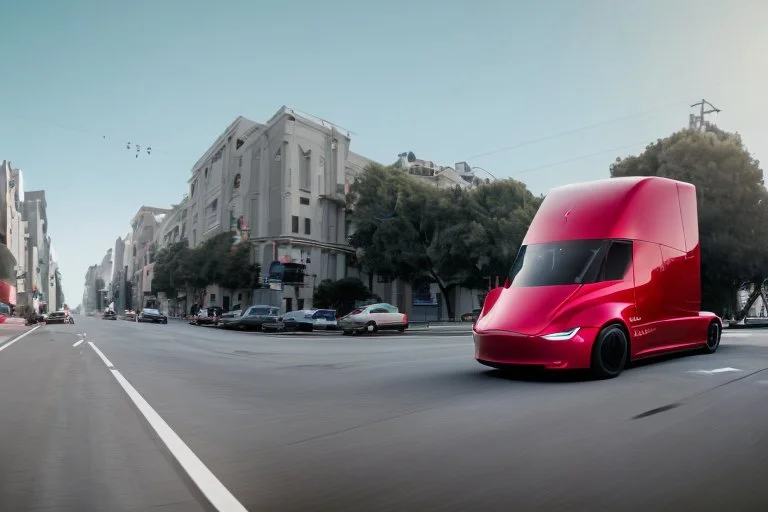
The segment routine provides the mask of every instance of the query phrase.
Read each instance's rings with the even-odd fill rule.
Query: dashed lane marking
[[[212,506],[219,512],[246,512],[247,510],[203,463],[120,372],[113,365],[109,360],[93,342],[88,342],[91,347],[108,367],[114,377],[180,465],[189,476]]]
[[[83,339],[79,339],[81,340],[75,342],[72,346],[74,347],[78,347],[81,343],[82,344],[84,340]]]
[[[744,371],[739,369],[728,367],[723,368],[719,368],[711,370],[697,370],[691,371],[688,373],[707,374],[713,374],[731,372],[739,372]]]

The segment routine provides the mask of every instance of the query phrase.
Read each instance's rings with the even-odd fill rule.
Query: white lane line
[[[83,341],[85,340],[81,339],[80,340],[76,342],[71,346],[76,347],[83,343]]]
[[[726,337],[735,338],[751,337],[753,335],[750,333],[746,333],[728,332],[724,332],[723,331],[722,336]]]
[[[89,341],[90,342],[88,342],[91,347],[102,360],[108,368],[112,369],[115,367],[114,366],[111,362],[101,351],[94,343]]]
[[[699,370],[691,371],[688,373],[708,374],[712,374],[730,372],[739,372],[744,371],[739,369],[728,367],[721,368],[710,370]]]
[[[118,370],[114,368],[107,358],[93,343],[89,342],[91,346],[110,369],[112,374],[147,421],[182,467],[215,509],[221,512],[247,512],[247,510],[215,476],[130,383]]]
[[[0,351],[1,351],[9,347],[21,339],[30,334],[41,327],[43,326],[39,325],[35,327],[24,333],[23,333],[0,347]]]

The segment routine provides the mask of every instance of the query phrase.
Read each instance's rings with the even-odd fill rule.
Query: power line
[[[644,146],[648,144],[648,141],[642,142],[616,147],[581,156],[575,157],[560,161],[527,169],[519,172],[512,173],[510,176],[515,176],[538,170],[549,168],[580,160],[586,159],[612,152],[619,151],[640,146]]]
[[[168,154],[161,151],[158,151],[149,144],[134,143],[130,138],[122,140],[80,128],[51,121],[39,119],[35,119],[28,116],[20,115],[14,117],[24,119],[30,122],[59,128],[65,130],[76,132],[91,136],[118,145],[125,146],[126,151],[135,151],[135,159],[142,155],[151,156],[152,153]]]
[[[470,161],[482,157],[512,150],[535,143],[553,139],[602,126],[616,123],[641,117],[676,106],[687,105],[690,101],[679,101],[641,112],[600,122],[571,129],[546,136],[523,141],[514,145],[508,146],[471,156],[466,160]]]

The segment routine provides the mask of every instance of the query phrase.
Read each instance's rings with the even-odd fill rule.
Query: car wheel
[[[167,319],[165,319],[161,322],[164,324],[167,324],[168,323]]]
[[[365,332],[372,334],[376,333],[378,329],[376,323],[372,321],[365,326]]]
[[[716,321],[712,321],[709,325],[707,331],[707,337],[706,344],[704,348],[705,353],[712,354],[716,352],[719,346],[721,339],[722,330],[720,324]]]
[[[593,345],[591,367],[592,372],[599,378],[613,378],[619,375],[625,367],[628,357],[629,344],[627,336],[623,329],[617,325],[609,325],[600,331]]]
[[[350,330],[342,330],[342,335],[343,335],[347,336],[352,334],[352,331]]]

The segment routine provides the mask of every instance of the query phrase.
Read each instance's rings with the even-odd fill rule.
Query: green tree
[[[372,164],[352,187],[350,195],[355,232],[350,239],[351,245],[356,249],[358,262],[364,269],[410,282],[425,277],[438,284],[450,318],[455,318],[451,294],[455,287],[463,284],[476,275],[478,261],[488,253],[488,234],[482,221],[487,217],[470,192],[460,189],[438,189],[416,181],[399,169]]]
[[[342,316],[353,310],[357,301],[364,301],[373,297],[372,293],[363,283],[359,278],[350,277],[335,281],[328,279],[321,281],[314,291],[313,296],[313,308],[332,309],[337,310],[337,314]]]
[[[189,277],[185,272],[187,268],[185,263],[190,254],[190,250],[186,240],[182,240],[160,250],[156,253],[155,262],[153,269],[152,290],[154,294],[159,292],[166,293],[169,298],[176,298],[180,290],[184,289],[188,285]]]
[[[642,154],[617,160],[610,168],[610,176],[661,176],[692,183],[697,187],[699,226],[702,263],[702,302],[704,308],[718,313],[729,312],[741,317],[746,311],[737,312],[735,302],[737,288],[743,281],[751,281],[760,289],[768,263],[766,237],[768,233],[768,195],[764,187],[762,169],[743,144],[739,135],[725,132],[715,127],[709,127],[705,132],[682,130],[648,145]]]
[[[478,264],[480,283],[473,283],[477,288],[488,288],[487,278],[494,280],[497,275],[502,280],[507,277],[529,226],[543,199],[532,194],[523,183],[512,179],[505,179],[482,185],[472,191],[473,198],[479,206],[481,214],[480,221],[484,225],[487,238],[485,242],[485,254]]]
[[[240,242],[231,247],[221,261],[220,265],[217,269],[217,283],[232,292],[239,289],[248,289],[255,288],[258,283],[260,272],[260,266],[251,262],[251,258],[252,246],[247,241]]]

